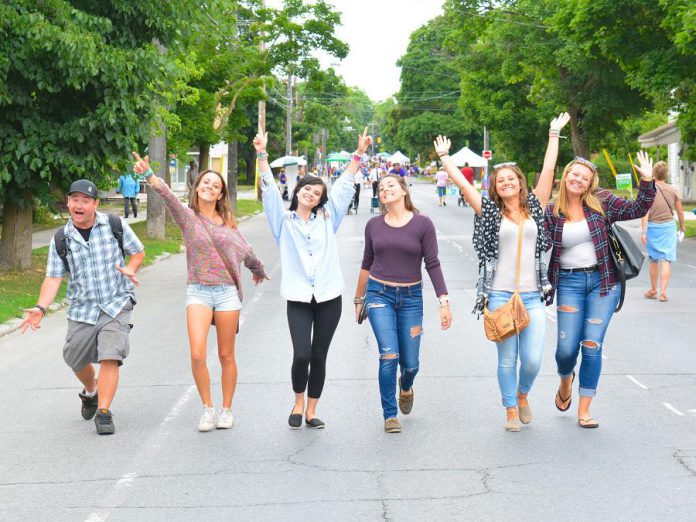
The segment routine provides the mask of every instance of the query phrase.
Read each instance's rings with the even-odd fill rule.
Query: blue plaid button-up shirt
[[[596,194],[602,203],[606,217],[584,205],[584,213],[596,251],[598,269],[600,274],[600,296],[606,296],[611,287],[617,284],[618,276],[610,254],[607,232],[607,220],[610,224],[616,221],[622,221],[641,218],[648,212],[655,198],[656,190],[654,181],[640,181],[638,196],[635,200],[626,200],[612,194],[604,189]],[[547,207],[544,217],[545,226],[551,238],[553,249],[549,265],[549,279],[555,290],[557,286],[560,268],[560,258],[562,250],[562,239],[565,217],[562,215],[557,218],[553,215],[554,204],[550,203]]]
[[[95,222],[89,237],[89,242],[85,242],[70,219],[64,228],[67,244],[67,258],[69,269],[67,296],[69,303],[68,316],[70,320],[92,324],[96,324],[101,310],[111,317],[116,317],[130,299],[134,302],[134,285],[129,279],[116,270],[115,265],[125,266],[125,261],[110,227],[107,214],[96,212]],[[46,271],[46,277],[63,277],[66,272],[63,262],[57,253],[54,239],[51,239]],[[132,255],[144,251],[143,245],[129,226],[123,221],[123,245],[126,255]]]

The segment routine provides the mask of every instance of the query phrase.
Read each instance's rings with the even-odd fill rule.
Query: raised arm
[[[355,175],[359,168],[363,155],[369,147],[372,142],[372,137],[367,134],[367,126],[362,134],[358,136],[358,145],[356,150],[352,155],[350,163],[343,173],[334,183],[330,192],[327,205],[332,217],[332,222],[335,233],[337,231],[355,194]]]
[[[542,208],[546,206],[550,198],[554,177],[554,173],[558,155],[560,133],[563,127],[570,121],[570,115],[566,111],[550,121],[549,138],[542,169],[536,186],[533,191],[539,200]]]
[[[269,164],[267,151],[268,133],[260,125],[257,134],[252,141],[256,154],[261,180],[262,200],[264,208],[264,212],[273,236],[276,242],[279,243],[281,231],[285,215],[285,209],[280,191],[276,184]]]
[[[163,179],[155,175],[150,166],[149,159],[149,155],[142,158],[135,152],[131,152],[136,159],[133,169],[135,173],[144,175],[146,181],[162,198],[164,202],[178,226],[183,230],[187,226],[187,222],[193,215],[193,210],[185,206],[171,190]]]
[[[462,194],[466,200],[472,207],[477,214],[481,215],[482,196],[478,191],[464,176],[459,170],[449,155],[451,144],[450,140],[445,136],[439,135],[434,142],[435,149],[449,177],[460,189]]]

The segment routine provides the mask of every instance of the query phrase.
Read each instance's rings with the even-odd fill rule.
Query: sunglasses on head
[[[495,169],[495,170],[507,167],[516,167],[518,163],[514,162],[504,162],[506,163],[501,163],[493,165],[493,169]]]
[[[596,173],[598,169],[596,165],[592,162],[582,157],[578,156],[576,156],[573,161],[573,163],[577,163],[586,166],[591,169],[594,173]]]

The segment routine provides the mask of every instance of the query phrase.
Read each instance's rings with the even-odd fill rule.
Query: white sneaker
[[[199,421],[198,427],[198,431],[203,432],[207,432],[212,430],[214,425],[213,420],[215,411],[213,407],[204,407],[203,413]]]
[[[234,421],[231,409],[227,408],[221,408],[218,413],[218,420],[216,426],[217,429],[227,429],[232,427]]]

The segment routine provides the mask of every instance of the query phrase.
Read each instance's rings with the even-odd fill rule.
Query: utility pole
[[[265,99],[261,99],[258,103],[258,128],[265,132],[266,126],[266,104]],[[261,186],[259,180],[258,165],[254,154],[254,161],[256,162],[255,169],[255,179],[254,181],[257,201],[261,201]],[[262,56],[265,50],[265,45],[262,34],[259,44],[259,50]],[[264,97],[266,93],[265,81],[261,91]],[[263,0],[261,2],[262,8],[264,4]]]
[[[292,85],[293,77],[291,73],[288,73],[287,84],[287,103],[286,126],[286,155],[292,155],[292,114],[293,104]]]

